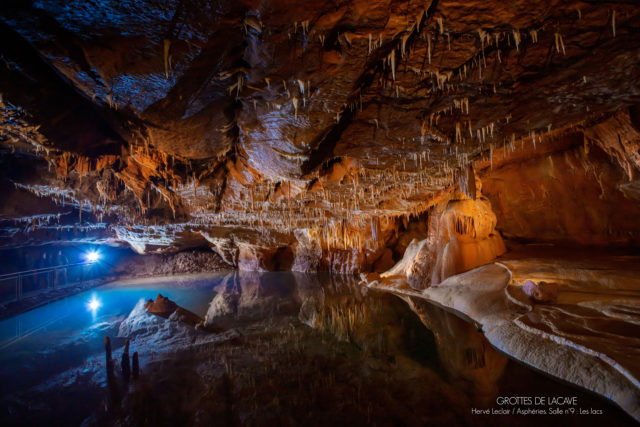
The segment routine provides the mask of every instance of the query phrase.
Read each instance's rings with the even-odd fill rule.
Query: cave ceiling
[[[606,139],[606,123],[616,120],[628,129],[627,140],[638,142],[640,87],[640,9],[635,1],[354,1],[42,0],[38,1],[4,0],[0,13],[0,185],[4,200],[0,213],[1,245],[66,240],[127,242],[142,253],[205,239],[214,243],[229,236],[275,246],[293,241],[296,230],[314,229],[328,236],[330,226],[370,223],[372,218],[418,215],[428,209],[454,185],[458,172],[474,162],[491,163],[494,151],[517,151],[571,130],[582,132],[588,140]],[[632,178],[640,164],[638,153],[626,153],[623,140],[619,148],[601,142]]]

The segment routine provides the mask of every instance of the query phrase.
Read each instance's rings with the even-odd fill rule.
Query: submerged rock
[[[174,321],[178,321],[199,328],[204,326],[204,319],[192,312],[181,307],[174,302],[160,294],[158,294],[155,301],[150,299],[146,302],[144,307],[146,312]]]
[[[158,294],[155,301],[149,299],[145,305],[145,310],[150,313],[159,315],[163,317],[168,317],[179,307],[176,303],[172,301],[168,298]]]

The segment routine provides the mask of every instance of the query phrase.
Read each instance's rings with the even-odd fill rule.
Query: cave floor
[[[554,336],[557,340],[593,353],[615,367],[640,388],[640,254],[598,250],[584,251],[560,249],[542,246],[523,246],[508,254],[499,261],[512,272],[512,281],[507,288],[509,296],[530,307],[529,311],[516,319],[516,323],[526,329]],[[526,279],[558,283],[558,298],[553,304],[532,304],[520,287]]]

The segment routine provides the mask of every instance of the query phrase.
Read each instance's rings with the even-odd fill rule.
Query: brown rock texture
[[[438,245],[443,250],[438,255],[432,277],[432,283],[438,283],[446,278],[491,262],[498,256],[504,253],[506,249],[499,233],[495,230],[496,218],[488,201],[482,197],[476,200],[467,199],[451,201],[445,210],[440,220],[441,230]]]
[[[144,256],[132,256],[120,262],[110,270],[112,274],[126,277],[145,276],[161,276],[177,274],[184,274],[208,272],[212,272],[231,269],[233,266],[224,262],[216,253],[210,250],[191,250],[187,251],[163,255],[156,254]]]
[[[401,261],[380,276],[384,279],[405,278],[407,282],[413,289],[421,289],[438,284],[447,278],[492,262],[507,250],[500,234],[496,229],[496,216],[492,210],[490,202],[481,194],[482,185],[479,179],[473,178],[476,199],[470,198],[460,191],[453,192],[450,201],[441,203],[429,212],[428,235],[422,240],[414,239],[407,248]]]
[[[632,159],[621,154],[626,148],[632,152],[631,144],[612,143],[610,139],[593,139],[595,134],[604,135],[606,126],[602,124],[585,132],[573,131],[544,141],[535,148],[503,160],[494,159],[494,166],[483,171],[483,191],[489,199],[498,219],[497,227],[506,238],[537,242],[551,242],[561,244],[599,246],[627,246],[637,247],[640,242],[640,225],[636,220],[640,214],[640,205],[635,181],[630,181],[626,166],[622,168],[619,159]],[[607,143],[619,150],[618,155],[622,157],[607,155]],[[632,171],[637,171],[637,166],[630,166]],[[611,128],[612,136],[617,131]]]

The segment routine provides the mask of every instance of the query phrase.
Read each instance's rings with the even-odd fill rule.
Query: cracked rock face
[[[464,178],[470,167],[485,180],[484,192],[497,217],[497,228],[509,238],[593,244],[638,245],[640,226],[627,220],[638,212],[640,45],[640,9],[631,2],[538,1],[452,1],[410,2],[380,1],[222,1],[215,3],[195,0],[121,1],[6,0],[0,12],[0,189],[7,199],[0,208],[0,245],[9,246],[66,241],[125,243],[140,253],[166,252],[207,243],[227,261],[242,268],[349,272],[383,270],[409,245],[409,237],[439,204],[455,198],[454,187],[475,193]],[[566,226],[576,211],[578,231]]]

